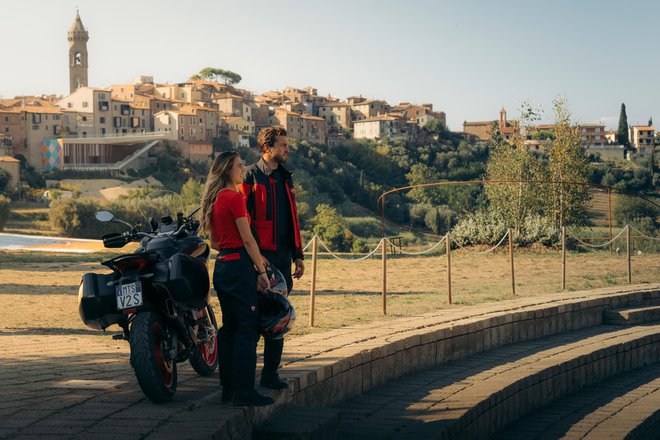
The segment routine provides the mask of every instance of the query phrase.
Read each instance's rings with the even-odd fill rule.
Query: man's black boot
[[[269,405],[274,403],[274,400],[271,398],[260,394],[254,390],[240,392],[236,391],[233,397],[233,402],[234,406],[264,406]]]
[[[226,403],[231,402],[233,398],[234,393],[234,389],[230,387],[226,386],[223,386],[222,389],[221,398],[221,402]]]
[[[267,388],[278,390],[288,389],[288,382],[280,378],[277,372],[271,373],[263,373],[262,371],[262,375],[260,381],[260,385]]]

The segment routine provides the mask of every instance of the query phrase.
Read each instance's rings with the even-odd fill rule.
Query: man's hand
[[[297,279],[301,278],[303,276],[305,268],[304,263],[302,259],[296,259],[295,262],[295,270],[292,276]]]

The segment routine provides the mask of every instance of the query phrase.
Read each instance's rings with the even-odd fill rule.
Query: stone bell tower
[[[69,49],[70,92],[71,94],[77,89],[88,85],[88,60],[87,43],[89,39],[88,33],[83,26],[78,10],[77,12],[74,21],[68,33]]]

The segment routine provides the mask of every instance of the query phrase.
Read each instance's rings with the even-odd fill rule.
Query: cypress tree
[[[650,117],[648,122],[648,126],[651,127],[653,126],[653,122],[652,117]]]
[[[618,139],[619,143],[627,147],[629,146],[628,126],[625,103],[621,103],[621,107],[618,130]]]

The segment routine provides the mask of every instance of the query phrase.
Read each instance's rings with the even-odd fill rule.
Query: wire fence
[[[392,237],[384,237],[376,244],[374,248],[361,257],[348,257],[332,251],[324,241],[317,235],[313,236],[304,248],[305,252],[311,247],[312,258],[310,296],[310,317],[309,326],[314,327],[317,268],[317,261],[319,254],[324,254],[337,260],[351,262],[359,262],[379,256],[382,262],[382,280],[381,285],[382,313],[387,315],[387,268],[388,254],[398,253],[406,257],[427,256],[435,252],[445,256],[446,260],[447,301],[452,305],[452,281],[451,277],[452,263],[452,247],[470,255],[482,255],[494,253],[499,247],[507,247],[509,262],[509,273],[512,295],[516,296],[514,245],[514,231],[510,228],[503,235],[496,245],[484,251],[474,251],[462,245],[451,237],[451,233],[447,233],[427,248],[420,251],[408,251],[400,244],[393,243]],[[655,243],[660,242],[660,237],[648,235],[631,225],[625,225],[615,236],[597,243],[589,242],[593,238],[580,237],[580,232],[563,227],[560,232],[561,240],[561,284],[562,290],[566,290],[566,271],[567,251],[570,244],[575,248],[582,247],[589,250],[604,250],[609,247],[611,252],[615,252],[613,245],[623,237],[627,260],[627,282],[632,284],[632,263],[631,258],[635,249],[634,239],[641,240],[649,240]],[[616,254],[621,253],[621,248],[617,247]],[[508,237],[508,247],[505,243]]]

